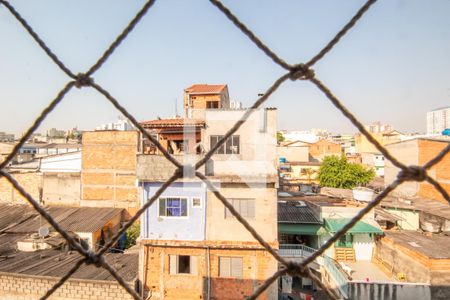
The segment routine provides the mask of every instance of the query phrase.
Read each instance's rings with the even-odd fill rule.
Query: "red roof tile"
[[[145,128],[151,128],[170,127],[181,127],[190,126],[201,127],[205,125],[205,122],[200,120],[191,119],[179,118],[173,118],[169,119],[158,119],[146,121],[141,122],[140,124]]]
[[[199,84],[195,84],[185,89],[185,91],[191,93],[189,94],[204,93],[209,93],[213,94],[220,93],[226,88],[226,85],[217,85]]]

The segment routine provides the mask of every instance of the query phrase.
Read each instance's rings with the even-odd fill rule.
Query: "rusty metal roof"
[[[83,207],[45,207],[50,214],[66,231],[77,232],[94,232],[100,229],[104,226],[112,219],[122,213],[125,209],[113,208]],[[48,225],[44,219],[35,211],[26,205],[16,205],[0,204],[0,232],[15,233],[28,233],[37,232],[40,226]]]

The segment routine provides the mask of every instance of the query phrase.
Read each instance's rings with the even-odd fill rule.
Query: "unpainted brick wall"
[[[154,299],[206,299],[208,290],[208,277],[210,277],[210,293],[211,299],[244,299],[252,293],[266,278],[271,276],[277,269],[277,263],[274,259],[267,251],[251,249],[246,250],[238,249],[218,249],[210,248],[209,252],[210,262],[209,260],[210,272],[208,276],[208,250],[204,248],[166,247],[155,247],[149,246],[145,248],[144,262],[146,275],[145,281],[147,289],[151,289]],[[169,255],[192,255],[197,256],[197,269],[198,271],[196,275],[186,274],[169,274]],[[232,256],[243,258],[243,278],[239,279],[233,278],[223,278],[219,277],[219,256],[228,257]],[[274,284],[258,299],[276,299],[277,291],[276,283]]]
[[[446,191],[450,194],[450,154],[447,154],[443,159],[432,168],[428,172],[433,178],[437,180]],[[448,145],[448,143],[435,141],[425,140],[419,140],[419,163],[421,166],[433,158]],[[447,202],[437,190],[430,184],[426,182],[422,182],[419,186],[418,196],[427,198],[436,199],[445,203]]]
[[[93,132],[84,132],[82,140],[83,144],[81,182],[82,189],[81,194],[81,206],[117,207],[125,208],[130,211],[138,209],[138,195],[136,171],[137,161],[136,156],[138,148],[138,131],[97,131]]]
[[[42,189],[42,174],[35,172],[31,172],[27,173],[16,173],[12,176],[18,181],[20,185],[26,189],[26,190],[34,199],[39,200],[40,198],[40,189]],[[5,178],[0,178],[0,203],[6,203],[21,204],[28,203],[13,187]]]
[[[53,293],[50,299],[57,300],[68,299],[77,300],[90,299],[101,300],[132,299],[125,289],[119,285],[116,281],[98,281],[88,280],[70,279]],[[56,283],[58,279],[44,276],[32,276],[28,275],[0,273],[0,299],[19,300],[39,299]]]

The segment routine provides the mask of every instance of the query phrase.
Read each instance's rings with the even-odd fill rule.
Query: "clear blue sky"
[[[175,110],[174,103],[176,98],[181,111],[183,89],[195,83],[228,84],[231,98],[248,106],[284,72],[249,41],[226,17],[207,1],[167,1],[158,1],[129,37],[93,77],[115,96],[140,120],[172,116]],[[390,124],[402,131],[425,131],[426,111],[450,104],[450,1],[394,0],[379,0],[333,51],[314,67],[317,76],[365,123],[379,120]],[[10,1],[29,22],[60,58],[76,73],[84,71],[92,64],[141,7],[144,1]],[[223,1],[226,5],[278,54],[290,63],[305,62],[325,45],[359,8],[365,1],[347,0],[343,1]],[[56,94],[68,80],[4,7],[0,6],[0,131],[19,133],[26,129],[38,113]],[[356,131],[313,85],[307,82],[286,82],[266,104],[279,108],[279,129],[294,129],[325,128],[333,132],[351,133]],[[76,126],[82,129],[91,129],[100,124],[116,120],[118,114],[104,98],[91,89],[73,90],[37,131],[44,131],[52,127],[66,129]]]

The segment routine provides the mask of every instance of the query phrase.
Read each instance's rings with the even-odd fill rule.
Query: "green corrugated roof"
[[[318,235],[322,234],[326,232],[324,228],[320,225],[316,224],[295,224],[279,223],[278,226],[278,232],[280,233],[291,234],[312,235]]]
[[[358,221],[354,226],[347,231],[349,233],[368,233],[381,234],[384,232],[374,223],[373,225],[363,221]],[[348,223],[349,223],[351,219],[347,218],[334,218],[330,219],[325,219],[325,226],[327,230],[331,233],[335,233],[336,232],[342,228]]]

